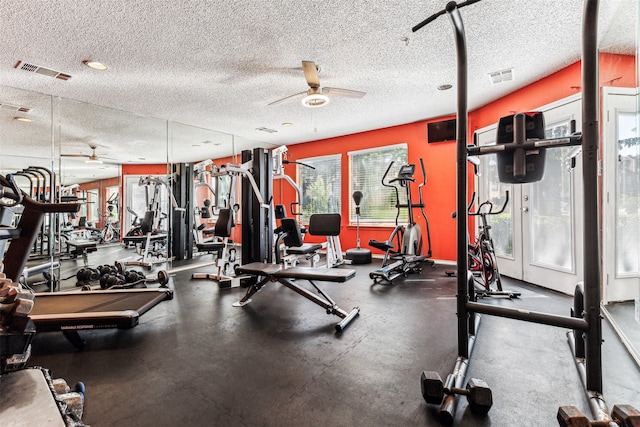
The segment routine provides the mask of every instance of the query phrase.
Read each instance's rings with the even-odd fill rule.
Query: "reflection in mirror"
[[[0,172],[3,176],[13,174],[16,182],[25,193],[39,201],[47,202],[51,201],[51,183],[55,181],[53,166],[53,148],[51,135],[52,121],[52,97],[24,90],[4,86],[0,86]],[[45,216],[40,232],[32,250],[32,257],[41,264],[52,263],[55,251],[53,226],[54,214]],[[21,206],[16,206],[2,218],[10,225],[16,225],[21,213]],[[0,252],[4,253],[3,247]]]
[[[179,260],[192,258],[193,254],[198,252],[197,245],[201,239],[197,229],[202,220],[201,216],[204,200],[210,203],[215,196],[215,190],[210,181],[205,175],[213,166],[212,159],[219,157],[221,152],[233,153],[233,136],[228,134],[179,123],[171,123],[169,143],[169,162],[172,166],[169,184],[172,194],[176,196],[176,206],[172,206],[170,214],[172,258]],[[199,183],[205,184],[199,191],[194,180],[195,175],[201,175],[203,180]],[[201,199],[203,188],[210,193]],[[204,218],[204,220],[211,222],[214,218]]]
[[[640,104],[638,100],[638,80],[640,76],[640,67],[638,63],[638,40],[626,36],[639,33],[640,19],[638,2],[619,2],[618,9],[612,20],[603,24],[599,45],[601,52],[619,54],[621,58],[629,58],[630,62],[635,64],[635,75],[629,76],[601,69],[599,73],[608,72],[616,78],[611,81],[603,82],[603,86],[621,86],[616,81],[625,79],[633,83],[622,85],[627,87],[628,104],[612,101],[607,111],[602,113],[604,123],[603,129],[610,127],[615,131],[611,133],[603,132],[604,168],[612,170],[611,175],[605,174],[605,190],[608,200],[615,200],[615,209],[612,215],[604,217],[604,240],[606,245],[608,239],[607,234],[612,233],[612,243],[604,254],[605,264],[605,291],[603,312],[636,362],[640,365],[640,229],[640,172]],[[607,158],[606,154],[613,146],[615,153]],[[602,102],[608,102],[606,90]],[[606,184],[606,176],[611,176],[610,184]]]

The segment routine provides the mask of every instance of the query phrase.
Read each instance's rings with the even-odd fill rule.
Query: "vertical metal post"
[[[583,102],[582,149],[584,192],[584,235],[599,234],[598,166],[599,134],[599,97],[597,36],[598,12],[598,0],[587,0],[584,7],[583,28],[582,86],[583,90]],[[600,282],[601,275],[600,258],[600,238],[584,240],[584,271],[585,315],[588,325],[588,332],[586,336],[586,386],[589,391],[602,393],[602,362],[601,353],[602,331],[600,303],[601,299]]]
[[[253,190],[246,177],[243,176],[241,182],[241,202],[243,207],[242,210],[242,263],[245,264],[258,261],[257,257],[254,252],[252,241],[255,226],[254,221],[252,200],[254,199]],[[244,164],[247,162],[252,161],[252,152],[249,150],[243,150],[241,154],[241,163]]]
[[[468,119],[467,104],[467,62],[466,41],[463,23],[456,4],[453,0],[447,4],[446,9],[454,29],[455,35],[457,66],[457,110],[456,133],[457,203],[456,202],[457,220],[456,226],[457,234],[456,238],[457,244],[457,305],[458,327],[458,355],[465,358],[469,358],[469,313],[465,306],[468,301],[467,264],[467,232],[468,228],[467,203],[467,123]]]

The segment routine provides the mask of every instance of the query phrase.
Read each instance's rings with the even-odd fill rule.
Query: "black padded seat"
[[[73,255],[81,255],[85,253],[88,253],[97,251],[96,241],[87,241],[71,240],[67,242],[68,252]]]
[[[197,243],[196,246],[199,251],[208,252],[213,252],[221,250],[225,247],[225,243],[223,242],[205,242],[201,243]]]
[[[271,273],[275,278],[280,278],[280,277],[292,279],[311,280],[319,281],[336,282],[342,283],[351,279],[356,276],[356,271],[351,269],[316,268],[306,267],[294,267]]]
[[[304,255],[316,252],[322,248],[322,244],[317,244],[313,243],[305,244],[303,242],[301,230],[297,222],[294,218],[281,218],[281,229],[284,234],[285,232],[284,242],[287,247],[287,254]]]

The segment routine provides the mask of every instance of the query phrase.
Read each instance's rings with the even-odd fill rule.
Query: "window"
[[[341,213],[341,155],[334,155],[304,159],[299,161],[314,168],[314,169],[299,164],[298,171],[298,181],[302,195],[302,200],[300,201],[301,221],[307,222],[311,214],[322,213]]]
[[[382,185],[383,176],[392,161],[393,164],[385,180],[386,183],[397,175],[400,166],[408,163],[407,146],[405,143],[349,153],[350,169],[351,176],[350,181],[350,222],[355,222],[355,204],[351,195],[356,191],[361,191],[363,196],[360,206],[360,221],[367,223],[388,223],[395,222],[398,211],[396,207],[396,193],[393,188],[389,188]],[[398,189],[399,202],[406,205],[406,195],[403,189]],[[407,215],[406,209],[402,209],[397,220],[407,220]]]

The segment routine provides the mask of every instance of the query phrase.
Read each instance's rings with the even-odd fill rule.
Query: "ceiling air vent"
[[[7,110],[11,111],[16,112],[30,113],[32,110],[31,108],[22,106],[19,106],[11,104],[0,102],[0,109],[3,110]]]
[[[491,80],[492,84],[496,84],[513,80],[513,68],[509,68],[511,69],[500,70],[502,71],[497,71],[489,73],[489,76]]]
[[[32,64],[26,63],[20,60],[15,67],[22,70],[39,74],[55,78],[62,80],[69,80],[72,76],[69,74],[64,73],[47,68]]]
[[[256,130],[268,133],[277,133],[278,131],[276,130],[264,127],[258,127],[260,128],[256,128]]]

